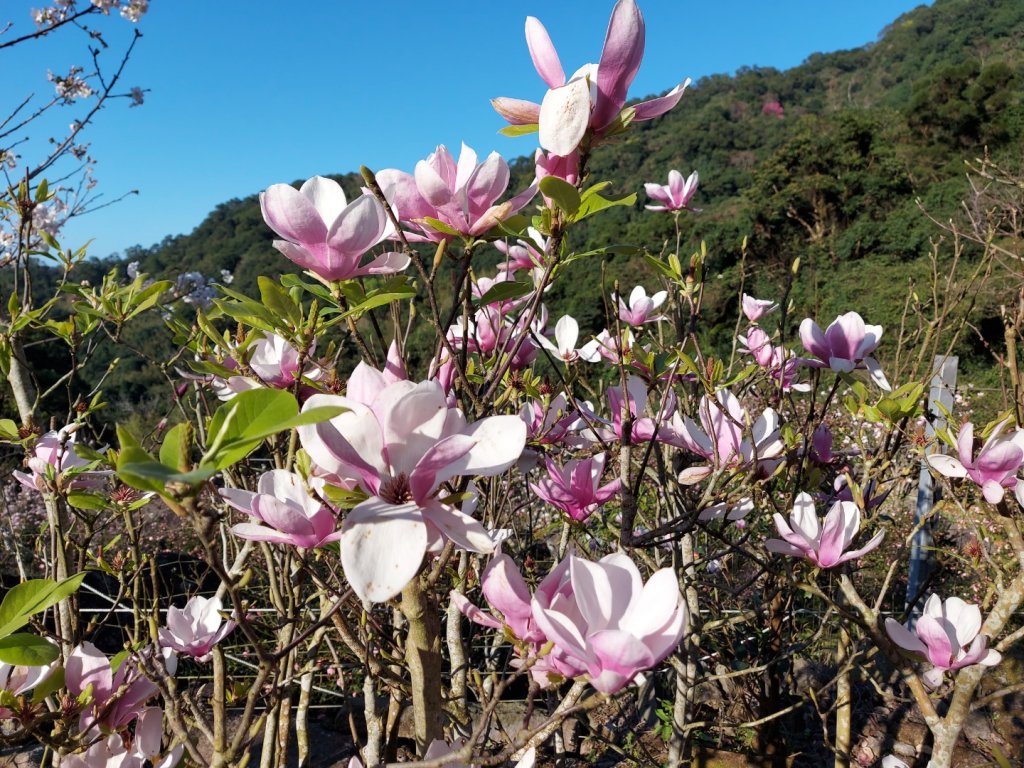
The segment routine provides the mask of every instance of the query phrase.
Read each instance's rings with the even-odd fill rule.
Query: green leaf
[[[16,633],[0,639],[0,662],[12,665],[25,666],[44,666],[54,661],[58,656],[58,650],[56,646],[40,636],[27,633]]]
[[[300,414],[296,400],[288,391],[270,389],[256,389],[241,393],[217,410],[211,421],[208,432],[211,436],[209,449],[200,466],[221,469],[240,460],[253,450],[267,437],[289,429],[330,419],[344,412],[343,407],[329,406],[311,409]]]
[[[397,291],[376,294],[371,296],[346,312],[341,316],[346,318],[353,315],[360,314],[376,307],[391,303],[393,301],[399,301],[415,297],[416,293],[414,289],[410,287],[409,288]]]
[[[283,288],[274,281],[262,275],[258,277],[259,290],[263,304],[280,317],[286,319],[291,322],[293,326],[298,326],[301,322],[301,310],[290,297]]]
[[[73,507],[78,509],[95,510],[102,510],[107,508],[108,502],[105,498],[97,494],[82,492],[72,492],[67,495],[67,502]]]
[[[516,282],[517,281],[504,281],[494,284],[479,300],[479,306],[485,306],[494,303],[516,299],[531,293],[535,288],[532,284]]]
[[[58,666],[44,681],[34,687],[32,698],[33,703],[40,703],[48,696],[65,687],[65,676],[64,669]]]
[[[80,586],[85,576],[85,571],[60,582],[47,579],[29,580],[18,585],[9,590],[0,604],[0,638],[10,635],[27,623],[30,616],[43,611],[74,593]]]
[[[430,227],[438,232],[456,237],[461,237],[461,233],[460,233],[444,222],[432,217],[423,217],[422,221]]]
[[[20,437],[17,424],[12,419],[0,419],[0,438],[12,440],[18,440]]]
[[[126,320],[132,319],[156,305],[161,295],[173,286],[172,281],[158,281],[148,286],[140,292],[138,296],[134,298],[134,309],[127,315]]]
[[[606,198],[598,194],[594,194],[587,197],[580,206],[576,219],[578,221],[582,220],[598,212],[612,207],[623,206],[627,206],[631,207],[635,205],[637,198],[636,192],[620,198]]]
[[[541,179],[539,186],[542,193],[553,200],[558,207],[571,217],[575,216],[581,205],[581,196],[574,186],[562,179],[554,176],[548,176]]]
[[[535,123],[530,124],[512,125],[504,127],[498,131],[498,134],[509,137],[518,137],[532,134],[538,132],[539,126]]]
[[[188,425],[182,422],[169,430],[161,446],[159,456],[160,462],[164,465],[183,471],[188,469],[188,456],[190,447],[188,437]]]

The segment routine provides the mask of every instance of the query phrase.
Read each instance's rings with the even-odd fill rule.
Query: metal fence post
[[[914,523],[917,530],[912,540],[906,599],[911,627],[920,615],[924,596],[921,592],[928,579],[934,564],[932,521],[927,519],[942,489],[936,489],[927,462],[922,460],[919,477],[919,483]],[[954,392],[956,384],[958,358],[954,356],[936,356],[934,362],[934,374],[929,392],[928,409],[932,418],[927,422],[925,436],[930,439],[935,436],[935,428],[944,426],[945,418],[939,404],[948,412],[952,409]]]

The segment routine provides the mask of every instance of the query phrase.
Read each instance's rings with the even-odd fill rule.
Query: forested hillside
[[[705,242],[711,255],[706,304],[708,327],[725,342],[735,321],[741,245],[746,237],[745,282],[750,292],[777,297],[796,256],[802,263],[791,294],[801,308],[826,320],[855,304],[869,321],[891,327],[898,322],[909,280],[926,278],[932,241],[943,234],[921,209],[942,220],[954,215],[968,188],[964,165],[987,152],[1006,165],[1021,166],[1024,135],[1024,4],[1016,0],[937,0],[897,18],[873,44],[855,50],[813,55],[802,65],[786,71],[755,67],[699,80],[666,117],[633,126],[624,138],[595,152],[591,177],[626,179],[616,193],[641,192],[635,209],[617,208],[577,235],[572,247],[582,249],[593,243],[641,243],[656,251],[672,232],[672,218],[643,211],[643,181],[663,182],[670,168],[700,171],[701,187],[693,203],[703,210],[685,218],[683,255]],[[272,234],[262,220],[256,195],[220,204],[190,235],[170,237],[155,247],[131,249],[121,259],[96,262],[96,277],[113,266],[139,260],[143,271],[170,278],[189,269],[213,276],[226,269],[235,274],[234,288],[252,293],[256,275],[289,272],[293,267],[271,247]],[[556,292],[572,286],[572,296],[552,296],[552,301],[575,315],[585,330],[599,331],[605,324],[602,296],[618,278],[627,288],[641,279],[652,288],[656,279],[640,256],[612,258],[600,271],[588,260],[569,266],[578,273],[557,285]],[[123,402],[138,402],[148,394],[168,391],[165,377],[141,363],[125,359],[108,382]],[[126,330],[136,345],[155,355],[172,346],[159,328],[147,327]],[[532,159],[515,160],[512,189],[521,189],[533,176]],[[1009,286],[1001,285],[984,298],[990,316]],[[974,364],[977,376],[985,360],[979,338]],[[356,190],[355,175],[341,177],[350,191]],[[94,376],[107,362],[101,353],[94,364]]]

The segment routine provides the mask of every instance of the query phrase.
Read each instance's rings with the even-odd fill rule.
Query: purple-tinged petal
[[[450,594],[450,599],[459,611],[471,621],[480,625],[493,629],[501,629],[503,626],[502,622],[482,610],[471,602],[463,595],[453,590]]]
[[[953,643],[954,639],[950,637],[951,626],[944,620],[939,620],[927,615],[923,615],[918,619],[914,630],[927,647],[927,657],[930,663],[942,669],[949,669],[954,655]]]
[[[512,558],[500,552],[494,556],[481,578],[482,591],[489,604],[504,615],[527,620],[532,614],[531,597],[529,589]]]
[[[828,361],[832,354],[827,340],[820,328],[814,320],[810,318],[806,318],[801,323],[799,331],[802,344],[807,351],[822,361]]]
[[[767,539],[764,544],[766,549],[773,553],[800,558],[807,557],[809,550],[804,548],[798,547],[788,542],[777,539]]]
[[[635,112],[634,121],[646,121],[667,113],[677,105],[686,89],[691,83],[690,77],[686,79],[663,96],[634,105]]]
[[[840,557],[839,562],[845,562],[857,559],[877,548],[884,538],[885,530],[879,532],[874,536],[862,547],[858,549],[849,551],[845,553]]]
[[[526,40],[533,63],[539,75],[550,88],[557,88],[565,83],[565,75],[556,50],[543,24],[536,17],[530,16],[526,19],[525,28]]]
[[[348,206],[334,222],[327,236],[327,241],[332,248],[345,255],[356,255],[356,263],[359,256],[379,242],[387,226],[387,216],[381,203],[373,196],[364,194]]]
[[[994,505],[1000,503],[1004,496],[1004,487],[994,480],[987,480],[981,486],[983,495],[987,502]]]
[[[908,629],[897,621],[891,618],[887,618],[884,625],[887,634],[894,644],[905,650],[923,655],[927,655],[927,647],[916,634]]]
[[[507,97],[499,97],[491,100],[492,106],[499,115],[512,125],[531,125],[539,123],[541,106],[533,102]]]
[[[613,10],[598,67],[597,84],[598,96],[593,118],[593,126],[598,132],[614,121],[625,102],[629,88],[639,68],[644,53],[645,29],[643,18],[634,0],[619,0]]]
[[[961,648],[967,646],[977,637],[982,625],[981,609],[975,604],[970,604],[957,597],[950,597],[943,602],[943,615],[954,627],[956,639]]]
[[[616,624],[626,613],[633,600],[639,596],[643,587],[642,579],[636,566],[629,557],[621,553],[613,553],[595,563],[570,555],[570,567],[571,581],[577,604],[590,632],[610,628],[617,628]]]
[[[261,210],[265,221],[278,235],[294,243],[306,244],[324,242],[327,234],[327,225],[310,199],[288,184],[274,184],[260,195]]]

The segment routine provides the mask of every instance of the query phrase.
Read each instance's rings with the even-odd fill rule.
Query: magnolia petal
[[[304,546],[298,543],[297,545],[295,536],[277,530],[269,527],[250,523],[241,523],[233,526],[231,529],[232,534],[243,539],[255,541],[264,541],[273,543],[288,544],[299,546]]]
[[[949,669],[954,655],[953,641],[948,630],[952,629],[946,620],[936,619],[927,615],[922,615],[918,620],[915,626],[915,630],[918,636],[927,647],[927,657],[930,663],[943,669]]]
[[[590,86],[586,78],[580,78],[560,87],[549,90],[542,101],[538,118],[539,128],[538,140],[542,148],[557,155],[566,156],[575,151],[584,136],[590,122]]]
[[[982,493],[985,499],[991,504],[997,504],[1002,501],[1004,494],[1004,487],[994,480],[987,480],[982,485]]]
[[[596,563],[570,555],[570,577],[576,602],[590,632],[611,628],[618,628],[617,624],[627,613],[632,603],[642,593],[643,583],[637,567],[629,557],[622,553],[612,553]]]
[[[629,679],[639,672],[653,665],[653,657],[646,645],[629,632],[624,630],[607,629],[596,632],[592,632],[587,639],[601,670],[610,670]],[[596,671],[591,669],[591,675]]]
[[[455,476],[470,475],[494,476],[506,470],[518,460],[525,446],[527,433],[526,424],[516,415],[504,415],[487,417],[471,424],[462,433],[476,440],[476,444],[464,456],[447,467],[438,474],[436,482],[440,483]]]
[[[891,387],[880,367],[876,359],[872,357],[868,357],[863,360],[864,365],[868,372],[872,380],[879,388],[885,391],[891,391]]]
[[[810,318],[806,318],[801,323],[799,330],[801,341],[805,349],[810,353],[822,361],[827,361],[831,356],[831,351],[827,342],[824,334],[814,320]]]
[[[530,125],[539,123],[541,108],[539,104],[524,100],[506,97],[499,97],[491,100],[491,104],[495,111],[508,122],[513,125]]]
[[[501,629],[504,625],[495,618],[482,610],[471,602],[462,594],[452,589],[450,595],[450,599],[459,611],[471,621],[482,626],[494,629]]]
[[[484,572],[481,579],[482,591],[489,604],[504,615],[524,619],[529,618],[532,612],[530,591],[513,559],[499,551],[494,557]]]
[[[423,516],[428,522],[439,530],[460,549],[485,554],[493,552],[495,548],[495,543],[481,523],[468,515],[453,507],[434,502],[423,509]]]
[[[408,266],[410,262],[410,257],[406,254],[398,252],[387,252],[382,254],[358,269],[354,270],[353,276],[393,274],[405,270]]]
[[[885,530],[879,532],[874,536],[861,548],[844,553],[840,558],[840,562],[845,562],[857,559],[877,548],[881,543],[885,535]]]
[[[680,472],[677,479],[680,484],[687,485],[693,485],[700,482],[708,477],[712,474],[713,470],[712,466],[697,466],[686,468]]]
[[[917,635],[908,629],[902,624],[891,618],[885,619],[885,629],[891,641],[901,648],[908,651],[925,655],[927,654],[927,648]]]
[[[600,59],[598,63],[597,84],[598,93],[593,122],[595,129],[599,131],[615,120],[626,99],[629,88],[639,68],[643,55],[645,43],[645,25],[641,14],[634,0],[619,0],[613,9]]]
[[[646,121],[667,113],[677,105],[686,89],[691,83],[691,78],[686,78],[678,85],[663,96],[634,105],[635,114],[634,121]]]
[[[259,196],[263,217],[268,226],[279,235],[289,241],[302,244],[323,242],[327,234],[327,226],[314,204],[307,196],[287,184],[274,184]]]
[[[397,595],[419,571],[427,545],[427,530],[420,508],[414,504],[393,505],[376,496],[354,507],[346,519],[340,541],[341,560],[346,577],[359,598],[372,602],[383,602]]]
[[[528,16],[525,23],[525,31],[527,43],[532,60],[539,75],[550,88],[557,88],[565,83],[565,75],[556,50],[543,24],[536,17]]]
[[[794,557],[803,558],[807,556],[807,551],[788,542],[777,539],[769,539],[765,541],[765,548],[771,552]]]
[[[967,476],[967,470],[960,461],[952,457],[942,454],[929,454],[926,458],[929,465],[937,472],[945,477],[954,478],[963,478]]]
[[[329,228],[347,206],[348,202],[340,184],[332,179],[320,176],[314,176],[302,184],[299,191],[311,201],[324,222]]]

